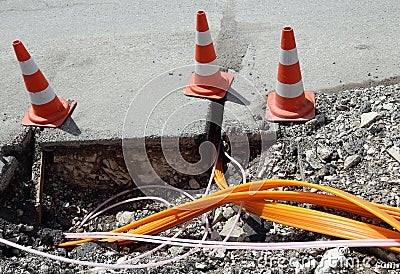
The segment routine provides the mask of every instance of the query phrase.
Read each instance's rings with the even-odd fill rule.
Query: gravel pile
[[[347,191],[369,201],[400,207],[399,189],[400,185],[400,85],[393,85],[349,90],[333,94],[317,93],[317,118],[303,124],[283,124],[279,126],[277,142],[265,152],[254,159],[246,170],[249,181],[264,178],[282,178],[302,180],[327,185]],[[200,250],[186,259],[159,267],[135,270],[101,270],[100,273],[199,273],[203,272],[220,273],[398,273],[400,269],[400,255],[378,248],[333,248],[329,249],[308,249],[281,251],[245,251],[239,250],[227,251],[221,250],[210,255],[210,250]],[[148,244],[138,244],[128,247],[88,243],[71,250],[58,249],[53,246],[62,240],[61,231],[83,231],[77,228],[78,222],[99,203],[114,193],[89,192],[76,196],[80,189],[59,182],[49,182],[54,192],[48,191],[44,211],[44,226],[38,226],[34,221],[28,222],[32,205],[29,182],[23,185],[19,196],[5,200],[1,206],[6,209],[0,217],[0,237],[50,253],[85,260],[110,263],[121,262],[156,246]],[[243,213],[231,239],[247,242],[277,242],[323,240],[334,238],[273,223]],[[88,271],[87,267],[65,264],[26,254],[11,248],[0,246],[0,273],[84,273]],[[143,217],[166,208],[159,203],[143,201],[110,211],[102,217],[90,222],[82,228],[87,231],[109,230],[135,219]],[[234,219],[237,208],[229,203],[207,215],[213,231],[207,239],[222,240]],[[190,249],[169,246],[138,262],[145,263],[168,259],[185,253]],[[204,220],[198,217],[181,236],[200,240],[204,232]],[[174,228],[161,235],[172,235],[180,228]],[[229,180],[240,182],[239,173]],[[260,158],[263,162],[263,167],[259,169]],[[132,193],[130,198],[139,194]]]

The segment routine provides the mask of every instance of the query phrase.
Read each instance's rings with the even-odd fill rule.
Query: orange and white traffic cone
[[[290,27],[285,27],[282,31],[280,56],[279,60],[277,81],[276,88],[276,92],[273,92],[268,95],[267,104],[268,108],[266,114],[266,119],[269,121],[286,122],[295,121],[305,121],[313,119],[315,116],[315,96],[313,92],[305,91],[304,90],[296,46],[293,29]]]
[[[219,68],[216,64],[216,55],[210,33],[205,11],[197,11],[196,30],[195,67],[195,71],[191,77],[188,84],[184,90],[184,95],[193,96],[204,98],[217,99],[223,99],[233,80],[233,75],[225,72],[221,72]]]
[[[70,106],[65,99],[57,97],[44,76],[26,49],[21,41],[17,40],[12,42],[16,56],[19,62],[26,88],[30,97],[31,105],[22,121],[23,125],[31,126],[50,127],[57,127],[63,124],[65,120],[72,112],[77,103],[73,101]]]

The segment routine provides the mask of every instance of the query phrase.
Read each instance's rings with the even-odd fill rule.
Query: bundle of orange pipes
[[[261,218],[286,225],[310,231],[350,240],[361,239],[400,239],[400,208],[368,202],[346,192],[327,186],[318,185],[305,182],[290,180],[264,180],[237,185],[229,188],[224,176],[222,162],[219,161],[213,178],[221,190],[194,201],[170,208],[111,231],[112,232],[125,232],[133,234],[141,234],[154,235],[178,225],[229,202],[238,204],[244,200],[244,210]],[[277,201],[288,201],[311,204],[340,210],[373,219],[381,220],[396,230],[389,229],[329,213],[307,208],[285,204]],[[298,191],[277,191],[273,188],[292,186],[312,188],[324,192],[320,193]],[[97,239],[89,238],[61,243],[60,247],[69,247],[78,245]],[[133,242],[128,240],[121,240],[109,239],[106,241],[117,241],[121,244],[127,244]],[[400,247],[388,247],[393,251],[400,252]]]

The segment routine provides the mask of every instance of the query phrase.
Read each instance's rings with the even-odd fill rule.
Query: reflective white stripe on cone
[[[39,92],[28,92],[30,99],[32,104],[37,105],[43,105],[48,103],[52,101],[56,96],[53,90],[49,85],[47,88]]]
[[[297,48],[293,48],[295,49],[287,50],[280,49],[280,54],[279,61],[282,65],[286,65],[286,66],[295,64],[299,61],[298,57]]]
[[[209,30],[202,32],[196,31],[196,44],[200,46],[206,46],[212,43],[212,40],[211,35]]]
[[[216,65],[216,60],[213,61],[208,63],[202,63],[195,61],[195,70],[198,75],[203,76],[210,76],[214,74],[219,70],[219,66]]]
[[[28,59],[30,60],[19,62],[19,65],[23,75],[31,75],[37,72],[39,69],[38,67],[32,58]]]
[[[304,90],[303,83],[301,79],[300,81],[294,84],[284,84],[278,81],[277,80],[276,87],[276,91],[281,97],[288,98],[295,98],[303,94]]]

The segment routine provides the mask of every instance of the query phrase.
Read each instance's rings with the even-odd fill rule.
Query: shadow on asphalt
[[[231,87],[230,87],[227,93],[226,97],[226,101],[229,101],[238,104],[247,106],[250,105],[250,102]]]
[[[65,121],[61,127],[59,128],[62,130],[66,132],[75,136],[77,136],[81,134],[81,132],[79,128],[73,119],[72,119],[70,115]]]

